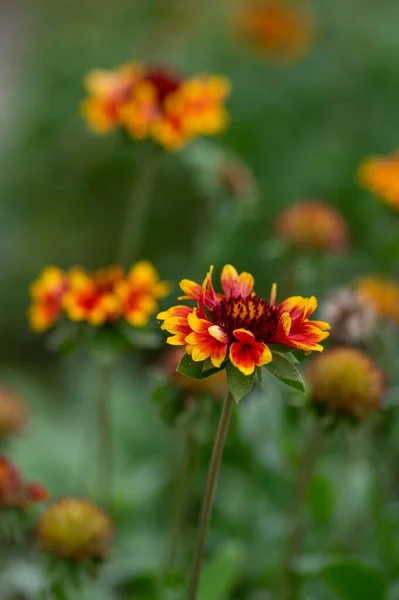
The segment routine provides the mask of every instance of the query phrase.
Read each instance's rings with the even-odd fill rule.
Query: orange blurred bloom
[[[41,549],[56,556],[78,561],[88,559],[102,558],[107,554],[112,536],[113,530],[109,517],[93,503],[87,500],[71,498],[64,498],[51,505],[42,516],[38,526],[38,539]]]
[[[81,110],[91,129],[97,133],[106,133],[120,127],[124,128],[135,141],[150,138],[171,151],[179,150],[196,135],[218,135],[227,125],[227,114],[224,103],[231,90],[227,79],[217,76],[199,76],[183,78],[171,70],[131,64],[112,71],[93,71],[86,77],[86,87],[90,95],[82,104]]]
[[[223,269],[221,277],[222,294],[215,293],[212,282],[212,266],[202,285],[189,280],[183,280],[180,285],[185,295],[179,299],[188,299],[197,302],[197,307],[176,306],[158,314],[158,319],[164,321],[162,328],[173,334],[166,341],[173,345],[184,345],[187,353],[191,355],[192,359],[199,362],[209,358],[214,366],[219,368],[228,360],[245,375],[251,375],[257,367],[263,366],[272,360],[272,354],[268,344],[281,344],[310,353],[324,350],[320,344],[328,335],[329,325],[325,322],[309,320],[317,306],[316,298],[291,297],[276,306],[276,285],[273,286],[270,300],[263,299],[254,293],[254,278],[248,273],[238,274],[234,266],[226,265]]]
[[[28,310],[28,316],[30,325],[33,331],[38,332],[44,331],[52,326],[62,313],[62,298],[68,287],[68,282],[66,273],[57,267],[49,266],[43,270],[36,281],[31,284],[30,289],[30,294],[32,303]]]
[[[344,413],[360,421],[371,413],[381,408],[385,387],[383,374],[370,357],[357,349],[346,347],[338,347],[326,351],[322,356],[318,356],[310,361],[307,370],[307,378],[311,387],[311,398],[323,409],[329,412]]]
[[[323,251],[337,253],[344,251],[348,245],[349,235],[347,223],[342,216],[335,208],[316,200],[300,201],[289,207],[278,216],[274,227],[276,235],[297,249],[315,251]]]
[[[299,58],[308,51],[314,39],[315,31],[313,16],[308,5],[304,3],[293,2],[289,0],[254,0],[250,2],[246,2],[246,6],[237,14],[236,25],[239,31],[245,35],[260,54],[267,56],[288,59]]]
[[[36,502],[45,500],[48,496],[46,489],[41,484],[28,482],[23,479],[18,469],[9,461],[4,457],[0,457],[0,508],[18,507],[25,508],[31,504]]]
[[[0,442],[9,437],[10,436],[20,433],[26,424],[28,418],[27,409],[25,404],[17,393],[10,389],[0,387]]]
[[[366,159],[362,162],[358,170],[358,178],[361,185],[369,191],[379,197],[392,208],[399,211],[399,153],[398,151],[387,157],[379,156],[373,156]]]
[[[392,320],[399,324],[399,286],[395,281],[376,275],[371,275],[360,279],[356,283],[356,289],[361,297],[370,302],[376,314],[380,317],[384,319]]]

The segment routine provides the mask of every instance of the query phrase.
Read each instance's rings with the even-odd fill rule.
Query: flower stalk
[[[99,381],[100,387],[98,397],[97,407],[98,429],[98,490],[99,496],[104,503],[113,498],[113,481],[114,459],[113,434],[110,403],[112,376],[112,365],[108,362],[100,364]]]
[[[225,443],[230,422],[233,404],[234,400],[232,394],[228,391],[223,406],[213,448],[202,506],[198,530],[196,546],[189,585],[188,600],[196,600],[197,596],[202,563],[204,553],[206,536],[211,515],[214,497],[219,474]]]

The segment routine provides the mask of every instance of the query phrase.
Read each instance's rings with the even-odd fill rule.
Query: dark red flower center
[[[227,334],[230,342],[235,340],[233,331],[237,329],[245,329],[253,333],[257,341],[267,342],[277,329],[279,320],[280,313],[279,309],[272,305],[267,301],[259,297],[255,296],[244,298],[240,297],[236,298],[223,298],[214,308],[210,310],[210,316],[213,323],[221,327]]]
[[[153,84],[157,91],[159,100],[161,103],[165,100],[166,96],[178,89],[180,85],[181,80],[179,76],[173,71],[168,69],[156,68],[150,68],[145,75],[145,79]]]

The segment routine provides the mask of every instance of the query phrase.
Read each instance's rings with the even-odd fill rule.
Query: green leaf
[[[185,354],[181,359],[176,369],[176,371],[188,377],[195,379],[201,379],[202,377],[203,362],[197,362],[192,360],[191,355]]]
[[[218,555],[205,566],[201,575],[199,589],[199,600],[222,600],[226,599],[239,575],[239,572],[243,557],[243,551],[241,547],[237,545],[229,545],[220,551]]]
[[[256,372],[260,386],[263,387],[264,387],[264,383],[263,372],[261,367],[256,367]]]
[[[47,340],[47,346],[50,351],[57,352],[63,354],[67,354],[75,350],[78,343],[79,333],[80,329],[78,323],[64,322],[60,322],[51,332]]]
[[[227,376],[228,388],[234,399],[237,404],[239,403],[241,399],[248,395],[252,388],[255,380],[255,371],[253,374],[246,376],[230,362],[226,366],[226,372]]]
[[[285,384],[298,390],[304,393],[305,391],[305,385],[301,375],[294,365],[284,356],[278,352],[273,352],[273,361],[264,366],[270,373]]]
[[[341,559],[333,562],[324,567],[321,576],[328,586],[336,592],[342,600],[386,600],[387,594],[387,583],[383,574],[379,569],[350,559]]]
[[[294,350],[292,347],[281,344],[276,344],[272,343],[274,344],[269,344],[269,347],[272,352],[272,353],[277,352],[281,354],[289,354],[293,352]]]

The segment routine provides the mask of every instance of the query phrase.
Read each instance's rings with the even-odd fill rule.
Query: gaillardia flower
[[[59,268],[52,266],[47,266],[41,273],[38,279],[31,284],[30,293],[32,299],[32,303],[28,311],[28,317],[32,330],[39,333],[46,330],[51,327],[61,314],[62,310],[62,299],[67,289],[68,285],[67,274]]]
[[[0,442],[13,435],[19,434],[26,424],[28,418],[27,411],[27,407],[18,394],[12,390],[4,387],[0,387]]]
[[[212,266],[202,285],[189,280],[184,280],[179,284],[185,295],[180,298],[197,302],[194,308],[182,305],[175,306],[159,314],[157,318],[163,321],[162,328],[172,334],[167,340],[168,344],[185,346],[186,353],[190,355],[194,361],[200,362],[209,358],[214,367],[219,368],[228,360],[245,375],[251,375],[256,367],[260,367],[272,361],[272,354],[269,344],[280,344],[309,353],[324,350],[320,344],[328,335],[329,324],[308,319],[318,306],[315,298],[292,297],[276,305],[276,285],[273,286],[270,300],[263,299],[254,293],[254,279],[251,274],[244,272],[239,275],[233,266],[227,265],[222,269],[221,284],[224,293],[216,293],[212,283]]]
[[[331,413],[342,413],[357,420],[363,420],[371,413],[377,411],[381,406],[385,390],[383,374],[370,357],[357,349],[346,347],[339,347],[327,350],[324,354],[311,360],[307,369],[307,379],[311,388],[311,399],[324,411]]]
[[[380,198],[393,209],[399,210],[399,151],[397,151],[389,156],[373,156],[366,159],[360,164],[358,171],[358,180],[363,187]]]
[[[314,37],[315,30],[313,16],[308,5],[290,0],[252,0],[252,2],[245,2],[246,5],[237,16],[236,22],[238,30],[244,34],[259,53],[267,57],[289,59],[300,58],[310,47]]]
[[[200,135],[214,135],[219,133],[227,126],[228,118],[224,103],[229,93],[230,86],[226,77],[202,75],[183,78],[172,70],[151,67],[135,63],[131,63],[111,71],[95,70],[86,75],[85,84],[89,97],[81,104],[81,110],[90,127],[95,133],[104,134],[119,128],[123,129],[135,140],[151,139],[171,151],[181,149],[188,141]]]
[[[300,201],[289,207],[280,214],[275,223],[275,232],[278,237],[286,241],[295,249],[313,251],[322,251],[336,253],[344,251],[348,244],[349,233],[346,222],[340,213],[334,208],[317,200]]]
[[[19,471],[13,464],[4,457],[0,457],[0,509],[5,508],[27,508],[33,503],[45,500],[48,496],[46,489],[41,484],[28,482],[24,480]]]
[[[81,267],[74,267],[66,273],[53,267],[44,270],[44,275],[32,286],[33,303],[28,312],[32,329],[42,331],[45,326],[38,327],[39,316],[46,315],[46,329],[54,324],[56,320],[64,314],[70,321],[85,322],[97,327],[124,319],[132,325],[138,327],[145,326],[151,316],[157,312],[158,301],[169,293],[169,284],[160,280],[158,272],[150,262],[143,260],[133,265],[127,274],[120,266],[113,266],[92,272],[87,271]],[[57,285],[50,286],[55,278]],[[45,323],[43,318],[39,323]],[[41,293],[37,294],[37,287]]]
[[[347,345],[361,344],[368,341],[375,329],[376,323],[375,311],[371,302],[354,290],[348,289],[341,289],[330,296],[328,300],[324,305],[322,311],[322,317],[326,319],[331,326],[331,341],[336,344]]]
[[[42,516],[38,526],[38,539],[40,548],[44,551],[59,557],[70,559],[78,562],[87,559],[96,559],[105,557],[108,551],[113,532],[113,528],[109,517],[93,503],[87,500],[72,498],[65,498],[53,503]]]
[[[399,286],[395,281],[376,275],[370,275],[357,280],[356,284],[356,288],[359,295],[371,304],[378,317],[393,321],[399,324]]]

